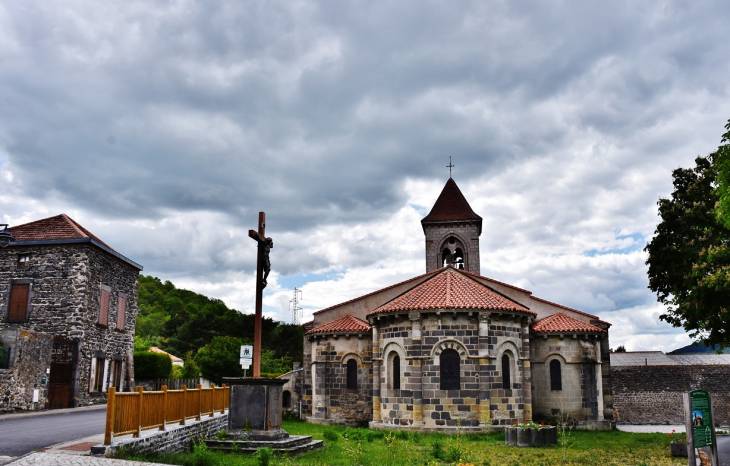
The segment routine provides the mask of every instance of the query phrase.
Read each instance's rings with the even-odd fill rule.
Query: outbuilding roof
[[[606,333],[606,331],[596,326],[559,312],[540,320],[532,325],[532,330],[538,333],[560,333],[565,332],[598,333]]]
[[[85,228],[65,214],[58,215],[8,228],[15,241],[30,241],[53,240],[74,239],[91,238],[113,250],[113,249]]]
[[[357,333],[370,331],[372,327],[368,322],[348,314],[340,318],[322,325],[321,325],[306,332],[305,335],[332,333]]]
[[[526,307],[512,300],[452,267],[446,267],[437,274],[399,296],[370,312],[367,316],[392,312],[414,310],[441,309],[471,309],[517,311],[537,315]]]
[[[477,220],[479,223],[479,232],[481,233],[482,218],[474,212],[454,180],[451,177],[447,182],[428,215],[420,221],[422,224],[435,222],[468,220]]]

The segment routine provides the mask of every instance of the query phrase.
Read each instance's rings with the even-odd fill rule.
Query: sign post
[[[244,371],[244,377],[246,377],[246,371],[250,368],[252,361],[253,347],[249,345],[242,345],[240,349],[240,363]]]
[[[684,400],[685,420],[687,437],[689,466],[696,465],[695,448],[710,447],[712,466],[718,466],[719,463],[716,444],[716,440],[713,417],[713,407],[711,397],[708,391],[701,390],[697,390],[684,394]]]

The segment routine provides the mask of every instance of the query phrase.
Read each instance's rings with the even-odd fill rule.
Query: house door
[[[54,344],[49,379],[48,396],[50,409],[60,409],[70,407],[72,395],[72,385],[74,369],[74,357],[76,350],[76,341],[54,336]]]

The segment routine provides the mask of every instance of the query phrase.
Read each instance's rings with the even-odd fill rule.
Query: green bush
[[[172,371],[172,360],[167,354],[150,352],[136,352],[134,355],[134,375],[136,380],[153,380],[159,378],[165,378],[169,377]]]
[[[339,434],[333,430],[331,429],[325,429],[323,433],[323,437],[327,440],[333,443],[337,442],[339,438]]]
[[[273,450],[268,447],[263,447],[257,449],[255,456],[257,466],[269,466],[270,461],[273,456]]]

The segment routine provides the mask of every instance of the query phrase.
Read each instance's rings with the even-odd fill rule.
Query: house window
[[[502,357],[502,389],[511,389],[510,376],[510,357],[505,353]]]
[[[110,386],[115,387],[117,391],[121,391],[122,386],[121,386],[123,378],[122,375],[122,359],[116,359],[112,361],[110,376],[111,376],[111,381]]]
[[[392,359],[392,389],[396,390],[400,390],[400,357],[396,353]]]
[[[102,357],[96,357],[91,359],[91,374],[92,374],[90,391],[95,392],[101,392],[104,390],[105,382],[104,384],[106,359]]]
[[[127,303],[126,297],[120,295],[118,298],[117,308],[116,325],[117,330],[125,330],[125,319]]]
[[[460,387],[460,358],[458,352],[452,349],[445,349],[440,356],[440,389],[444,390],[459,389]]]
[[[29,266],[30,260],[30,254],[19,254],[18,257],[18,265],[17,263],[18,268],[26,268]]]
[[[110,301],[110,293],[111,289],[104,285],[102,285],[100,297],[100,305],[98,317],[98,323],[104,326],[108,326],[108,322]]]
[[[347,363],[346,375],[347,377],[347,389],[357,389],[357,363],[355,359],[350,359]]]
[[[561,367],[560,360],[555,359],[550,362],[550,371],[551,391],[561,391],[562,389]]]
[[[285,408],[290,408],[291,406],[291,392],[287,390],[285,390],[284,392],[283,390],[282,406]]]
[[[28,320],[28,307],[30,291],[30,284],[11,284],[10,300],[8,309],[7,322],[23,322]]]

